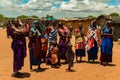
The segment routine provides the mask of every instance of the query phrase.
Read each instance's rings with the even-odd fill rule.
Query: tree
[[[0,21],[5,21],[11,19],[13,19],[8,17],[7,17],[2,14],[0,14]]]
[[[55,19],[52,15],[48,15],[47,13],[46,17],[46,20],[55,20]]]
[[[21,15],[16,17],[19,19],[26,18],[30,18],[29,17],[25,15]]]
[[[0,14],[0,19],[3,19],[4,17],[4,15],[2,14]]]
[[[46,18],[55,18],[51,15],[48,15],[47,13]]]
[[[89,14],[88,18],[96,18],[94,16],[90,15]]]
[[[53,16],[48,16],[51,18],[53,18]]]
[[[4,21],[5,19],[4,15],[2,14],[0,14],[0,21]]]
[[[33,15],[29,17],[33,18],[39,18],[39,17],[35,15]]]
[[[115,17],[120,15],[117,13],[112,13],[108,15],[113,17],[114,15]]]
[[[47,14],[46,17],[49,18],[51,16]]]

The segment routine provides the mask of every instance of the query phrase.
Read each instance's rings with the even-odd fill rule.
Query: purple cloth
[[[67,59],[66,56],[67,47],[66,44],[66,39],[64,39],[60,38],[59,46],[60,58],[66,60]]]
[[[64,46],[66,44],[66,40],[64,39],[60,39],[59,45]]]
[[[14,55],[13,66],[13,70],[16,71],[20,70],[24,64],[24,59],[26,56],[26,41],[24,36],[22,35],[17,35],[16,37],[12,37],[13,39],[11,46],[12,50],[13,48]]]

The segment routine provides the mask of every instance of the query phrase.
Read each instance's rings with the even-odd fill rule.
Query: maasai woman
[[[40,65],[41,63],[42,54],[41,47],[41,36],[42,32],[41,27],[42,27],[39,22],[38,20],[34,20],[33,23],[32,27],[31,27],[29,36],[30,38],[29,44],[30,56],[30,69],[32,72],[32,65],[38,65],[38,69],[41,69]]]
[[[12,26],[11,29],[12,32],[10,36],[11,36],[12,40],[11,48],[12,48],[14,54],[13,65],[13,72],[12,77],[17,77],[21,76],[22,73],[18,72],[20,69],[21,71],[21,69],[24,64],[24,59],[26,56],[26,42],[24,34],[26,30],[25,29],[23,25],[20,20],[13,20],[11,26]]]
[[[111,27],[111,23],[108,21],[105,27],[103,28],[102,33],[102,38],[101,51],[101,55],[100,59],[101,63],[99,64],[103,64],[103,61],[105,66],[106,64],[107,66],[108,62],[112,62],[112,55],[113,41],[113,28]]]
[[[66,43],[68,39],[68,28],[65,26],[60,22],[59,21],[58,28],[58,32],[60,37],[59,42],[59,49],[60,55],[60,59],[64,59],[65,60],[65,64],[66,62],[67,64],[66,59],[67,61],[66,56],[67,44]]]
[[[7,21],[4,25],[6,27],[7,37],[8,39],[9,37],[10,35],[11,37],[11,32],[12,34],[11,29],[11,21]]]
[[[98,42],[99,44],[98,40],[99,42],[98,38],[99,40],[98,35],[96,28],[96,23],[94,20],[90,26],[90,28],[87,33],[86,46],[86,47],[88,54],[88,62],[91,60],[93,60],[93,63],[95,59],[98,59],[98,55],[97,57],[98,51]]]
[[[85,33],[82,27],[82,25],[83,24],[79,23],[78,27],[75,31],[75,46],[76,58],[76,62],[80,62],[79,61],[81,62],[82,61],[82,57],[85,56],[85,42],[84,35]],[[80,60],[78,61],[78,57],[80,57]]]
[[[46,26],[45,32],[42,36],[41,34],[41,40],[42,46],[41,50],[42,50],[43,55],[42,59],[43,57],[43,62],[45,62],[47,52],[48,48],[48,41],[49,33],[51,32],[51,28],[47,27]]]
[[[54,27],[56,27],[56,23],[55,22],[51,22],[53,23],[50,25],[51,32],[49,34],[49,41],[48,39],[49,43],[54,41],[55,42],[57,43],[57,29]]]
[[[74,53],[72,49],[72,45],[70,41],[70,37],[67,43],[67,50],[66,54],[68,66],[67,71],[71,71],[71,67],[73,67],[74,61]]]

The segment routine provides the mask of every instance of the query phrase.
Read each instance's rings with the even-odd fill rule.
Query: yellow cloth
[[[77,34],[76,32],[76,38],[75,43],[78,43],[83,42],[83,38],[79,36],[81,35],[79,31]],[[80,37],[77,37],[78,36]]]

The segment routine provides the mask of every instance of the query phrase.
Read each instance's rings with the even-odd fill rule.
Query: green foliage
[[[4,21],[5,19],[4,15],[2,14],[0,14],[0,21]]]
[[[51,16],[47,14],[46,17],[47,17]]]
[[[119,16],[119,14],[117,13],[113,13],[109,14],[109,16]]]
[[[0,21],[4,21],[12,19],[13,18],[6,17],[2,14],[0,14]]]
[[[89,15],[88,18],[95,18],[93,15]]]
[[[52,15],[48,15],[48,13],[45,18],[47,19],[45,20],[56,20]]]
[[[53,16],[52,15],[48,15],[47,13],[46,18],[53,18]]]
[[[21,15],[16,17],[18,18],[16,19],[28,18],[29,18],[29,17],[25,15]]]
[[[2,14],[0,14],[0,19],[3,19],[4,17],[4,15]]]
[[[35,15],[33,15],[29,17],[33,18],[39,18],[39,17]]]

